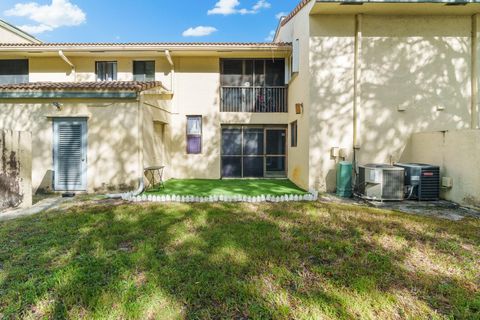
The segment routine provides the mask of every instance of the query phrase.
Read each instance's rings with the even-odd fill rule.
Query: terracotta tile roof
[[[304,7],[312,0],[301,0],[299,4],[284,18],[283,18],[281,22],[281,26],[283,26],[289,21]]]
[[[77,43],[73,42],[66,42],[64,43],[0,43],[0,47],[72,47],[121,47],[119,46],[127,47],[150,46],[164,46],[169,47],[184,46],[188,47],[203,46],[229,46],[236,47],[234,46],[257,47],[288,47],[292,44],[284,42],[277,43],[267,42],[150,42],[114,43],[106,42],[104,43],[82,42]]]
[[[122,91],[132,91],[139,92],[150,89],[159,87],[163,88],[161,81],[148,81],[144,82],[136,81],[105,81],[103,82],[38,82],[0,85],[0,91],[17,90],[39,90],[37,91],[48,90],[54,91],[61,90],[99,90]]]

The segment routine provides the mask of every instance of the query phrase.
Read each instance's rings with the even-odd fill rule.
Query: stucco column
[[[471,98],[471,128],[475,129],[479,128],[479,108],[478,101],[479,75],[479,64],[478,60],[480,55],[480,49],[478,45],[479,42],[480,32],[479,28],[480,24],[480,18],[479,14],[472,15],[472,24],[471,47]]]

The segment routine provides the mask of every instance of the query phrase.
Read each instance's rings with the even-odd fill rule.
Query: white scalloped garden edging
[[[317,201],[318,197],[318,191],[311,191],[307,194],[303,195],[296,195],[288,194],[280,196],[267,195],[255,196],[249,196],[239,195],[229,196],[219,195],[203,197],[195,196],[162,195],[142,195],[134,196],[133,193],[128,193],[122,194],[122,199],[133,202],[160,202],[167,203],[171,202],[186,203],[205,203],[228,202],[246,202],[250,203],[273,202],[284,202],[307,201]]]

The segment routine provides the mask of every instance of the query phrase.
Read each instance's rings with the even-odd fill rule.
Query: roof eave
[[[15,34],[24,39],[31,42],[32,43],[39,44],[43,42],[22,30],[7,22],[2,20],[0,20],[0,26],[1,26]]]
[[[247,52],[252,51],[289,51],[291,48],[290,44],[274,44],[256,45],[247,45],[243,46],[239,45],[205,45],[201,46],[191,45],[124,45],[74,45],[76,44],[68,45],[32,45],[12,44],[4,45],[0,44],[0,52],[28,51],[29,52],[56,52],[60,50],[64,52],[113,52],[118,51],[122,52],[129,51],[163,51],[168,50],[172,52],[175,51],[204,52],[213,51],[211,52],[220,51]]]

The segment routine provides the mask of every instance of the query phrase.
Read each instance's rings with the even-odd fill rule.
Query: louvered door
[[[58,191],[85,191],[86,189],[87,156],[86,152],[87,146],[87,124],[86,119],[81,119],[74,118],[70,119],[54,119],[54,188]]]

